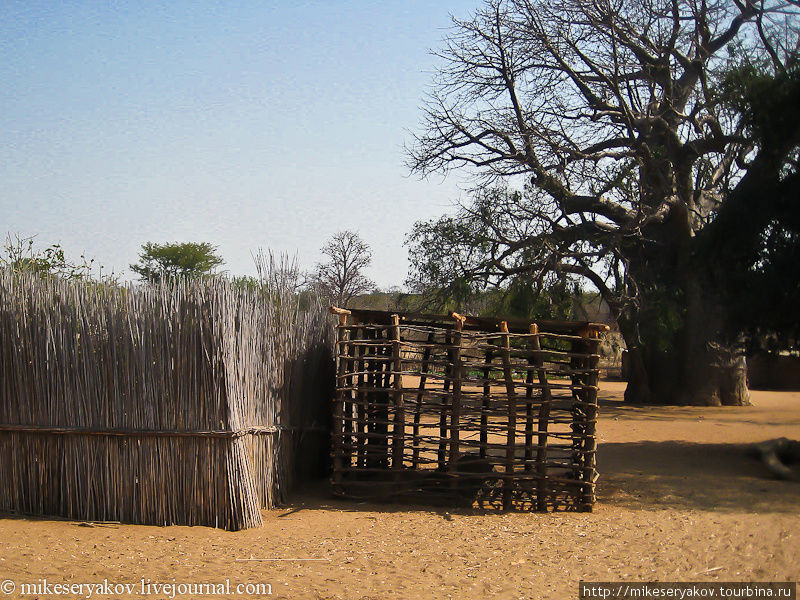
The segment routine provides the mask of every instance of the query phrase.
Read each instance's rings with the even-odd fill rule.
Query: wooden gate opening
[[[337,390],[333,414],[333,492],[348,498],[413,502],[498,509],[591,511],[595,501],[596,465],[596,433],[599,333],[608,326],[586,322],[516,321],[457,315],[431,315],[331,308],[340,317],[337,332]]]

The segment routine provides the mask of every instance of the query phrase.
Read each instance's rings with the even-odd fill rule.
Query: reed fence
[[[596,463],[596,433],[599,332],[607,326],[583,322],[509,321],[471,317],[410,314],[331,308],[341,318],[337,330],[337,393],[334,408],[332,481],[335,493],[351,498],[473,505],[496,509],[590,511],[595,501]]]
[[[153,524],[209,525],[234,530],[261,524],[260,510],[284,501],[295,478],[326,468],[333,372],[332,338],[326,313],[317,306],[300,311],[291,280],[277,265],[257,285],[246,289],[223,279],[120,287],[0,270],[0,511],[60,516],[76,519]]]

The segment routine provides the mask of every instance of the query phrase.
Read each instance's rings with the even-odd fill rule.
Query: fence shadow
[[[600,443],[598,458],[600,477],[596,510],[614,506],[637,510],[659,510],[672,509],[723,512],[741,512],[764,513],[774,512],[797,513],[800,505],[800,483],[776,480],[750,451],[750,446],[745,444],[717,444],[669,441],[657,442]],[[450,507],[415,504],[349,500],[333,497],[328,481],[318,480],[300,487],[286,506],[286,515],[311,510],[390,513],[401,512],[426,512],[447,518],[451,515],[478,516],[492,512],[476,508]]]
[[[500,514],[501,511],[477,507],[457,506],[440,503],[409,502],[398,500],[387,500],[383,501],[369,500],[359,500],[337,497],[332,494],[332,488],[328,480],[317,480],[298,487],[292,495],[292,499],[284,507],[284,512],[277,515],[278,518],[308,510],[327,510],[339,512],[360,512],[393,513],[422,512],[440,516],[445,519],[449,519],[451,515],[468,516],[480,516],[488,514]]]

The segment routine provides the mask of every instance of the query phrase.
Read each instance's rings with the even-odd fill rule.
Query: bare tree
[[[456,275],[496,285],[518,276],[541,277],[548,273],[588,279],[601,293],[616,316],[629,351],[632,372],[625,398],[632,401],[738,405],[748,401],[742,358],[721,335],[722,308],[696,262],[695,241],[700,231],[724,211],[729,191],[742,182],[760,153],[716,91],[721,71],[742,55],[784,64],[797,45],[796,2],[776,0],[547,0],[489,0],[470,20],[454,20],[454,30],[437,56],[442,61],[425,109],[422,131],[408,152],[410,169],[424,175],[466,166],[476,175],[480,189],[471,205],[462,207],[458,217],[418,224],[411,237],[414,280],[437,283]],[[526,183],[524,194],[504,188],[522,178]]]
[[[328,300],[339,307],[346,307],[354,296],[368,292],[375,287],[373,282],[362,273],[371,263],[371,252],[369,247],[355,232],[346,230],[337,233],[322,247],[321,252],[329,259],[325,262],[318,263],[315,271],[311,278],[312,285]]]

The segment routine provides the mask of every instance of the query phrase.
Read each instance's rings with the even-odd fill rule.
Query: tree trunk
[[[670,352],[654,351],[639,347],[627,350],[628,382],[624,397],[626,402],[638,404],[718,406],[734,406],[749,405],[749,393],[746,380],[746,362],[744,354],[711,343],[705,352],[699,352],[690,360]]]
[[[675,203],[663,223],[654,223],[644,232],[650,243],[630,249],[629,275],[638,287],[637,302],[619,310],[616,316],[628,349],[628,386],[625,393],[625,400],[633,403],[713,406],[749,404],[744,353],[722,340],[726,315],[716,291],[705,276],[707,265],[696,261],[693,255],[692,214],[685,203]]]
[[[737,406],[750,404],[746,380],[746,362],[744,354],[740,349],[729,347],[708,339],[704,329],[684,329],[679,337],[683,338],[684,344],[675,344],[670,350],[659,349],[654,339],[649,346],[639,343],[625,335],[626,327],[621,327],[628,349],[627,362],[628,382],[624,401],[639,404],[717,406]]]
[[[746,378],[746,361],[741,345],[724,343],[718,340],[722,313],[711,295],[691,276],[685,279],[688,288],[677,294],[673,311],[679,317],[677,326],[672,329],[664,325],[665,318],[658,314],[668,310],[661,301],[657,309],[616,315],[627,348],[626,364],[628,383],[625,393],[626,402],[642,404],[715,406],[737,406],[750,404]]]

